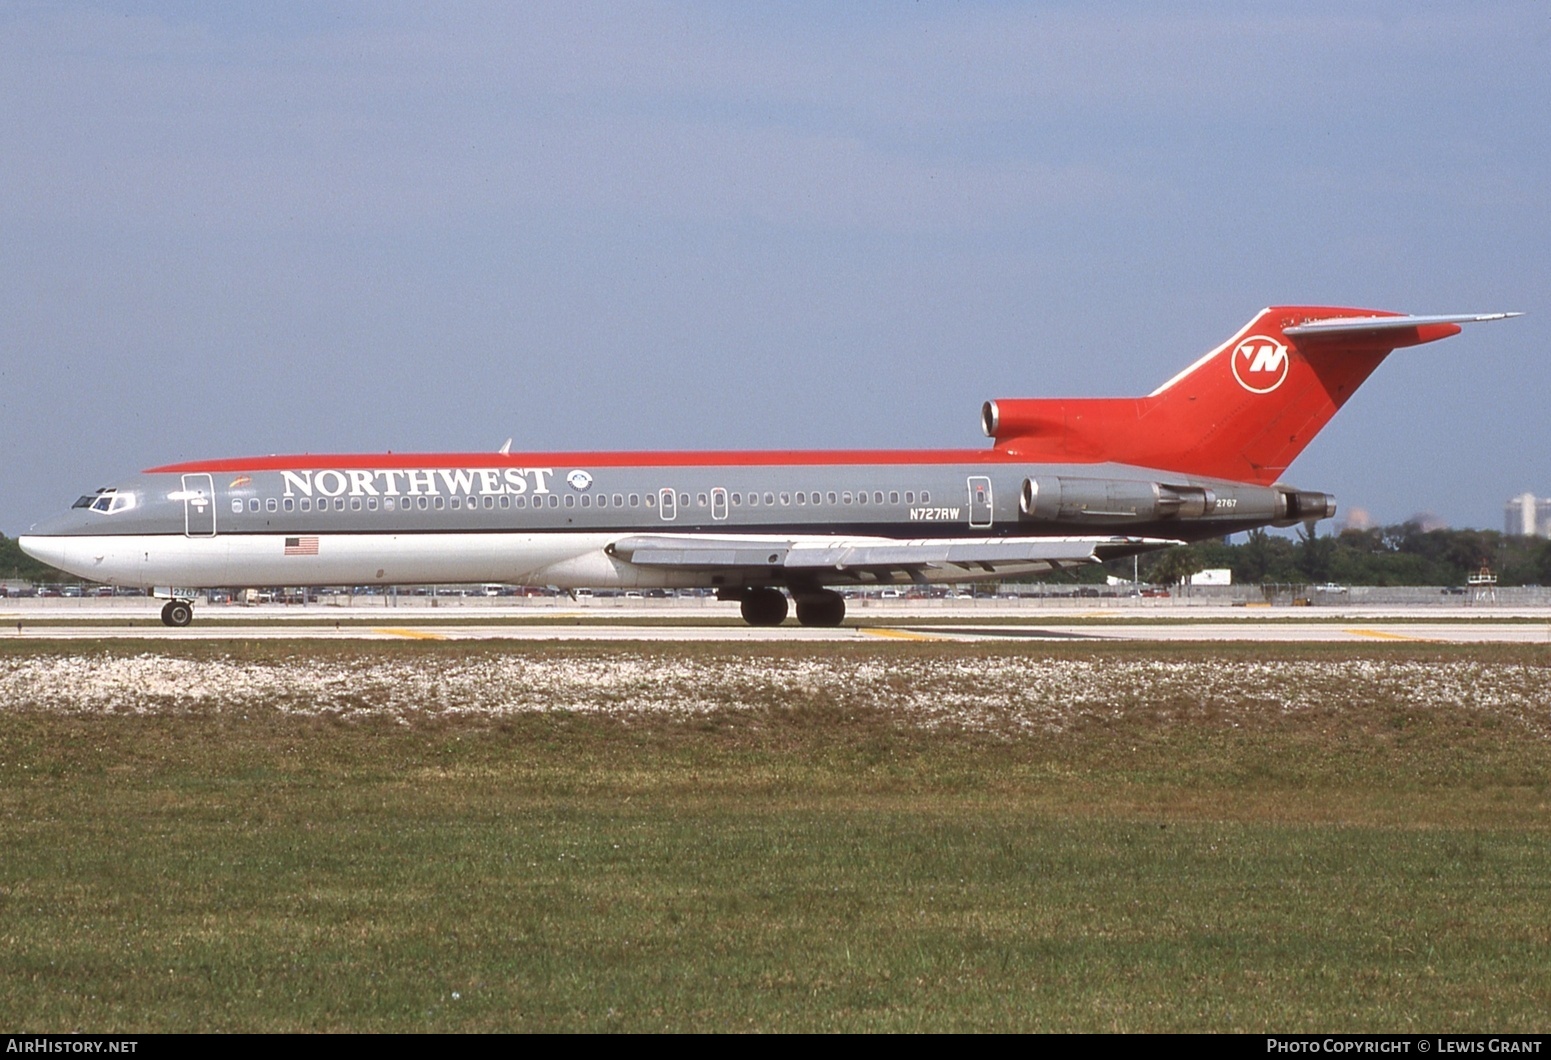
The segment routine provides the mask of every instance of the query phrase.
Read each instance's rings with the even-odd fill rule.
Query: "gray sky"
[[[1551,5],[1534,3],[1176,5],[1052,4],[345,4],[3,4],[0,23],[0,530],[12,535],[114,477],[171,460],[281,452],[494,450],[510,435],[517,449],[981,446],[978,406],[989,397],[1143,395],[1271,303],[1324,303],[1420,312],[1527,310],[1532,315],[1393,356],[1293,467],[1287,479],[1390,522],[1430,510],[1454,525],[1499,526],[1510,493],[1550,493]]]

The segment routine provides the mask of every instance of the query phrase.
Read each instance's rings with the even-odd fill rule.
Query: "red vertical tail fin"
[[[1515,315],[1406,316],[1382,311],[1344,308],[1283,306],[1265,309],[1236,334],[1148,396],[1134,399],[1009,399],[986,403],[982,423],[1000,450],[1029,461],[1086,463],[1111,461],[1209,477],[1266,484],[1279,480],[1287,467],[1392,350],[1458,334],[1462,323]]]

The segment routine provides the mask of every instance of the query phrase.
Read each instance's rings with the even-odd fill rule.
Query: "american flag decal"
[[[286,537],[284,544],[284,556],[313,556],[318,555],[319,545],[319,539],[315,536],[305,536],[301,537]]]

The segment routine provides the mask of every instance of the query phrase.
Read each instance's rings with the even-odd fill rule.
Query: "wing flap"
[[[866,574],[901,572],[920,579],[927,570],[949,570],[973,576],[994,573],[1003,568],[1044,569],[1082,565],[1181,544],[1173,540],[1134,537],[970,538],[903,540],[880,538],[756,538],[638,535],[617,540],[606,550],[618,558],[639,566],[690,571],[740,571],[758,576],[787,574],[821,580],[827,574],[840,581]]]

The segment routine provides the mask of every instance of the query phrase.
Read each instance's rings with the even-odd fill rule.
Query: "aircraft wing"
[[[869,577],[887,581],[902,573],[912,580],[947,580],[956,573],[971,579],[1004,570],[1028,572],[1079,566],[1165,548],[1182,542],[1167,539],[1128,537],[954,538],[908,540],[860,537],[763,537],[728,535],[633,535],[614,542],[606,550],[612,555],[641,566],[691,571],[742,570],[764,576],[776,571],[820,582],[845,583]]]

